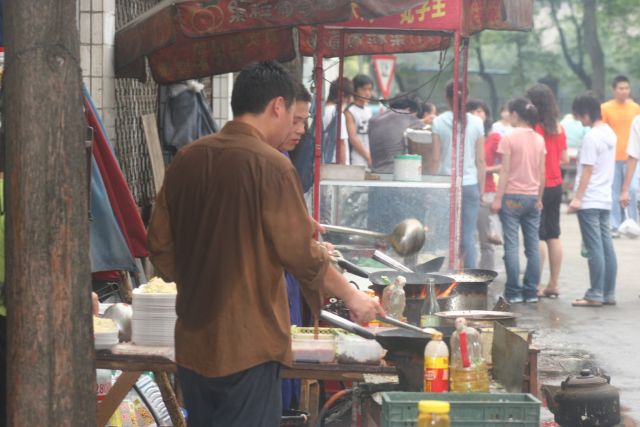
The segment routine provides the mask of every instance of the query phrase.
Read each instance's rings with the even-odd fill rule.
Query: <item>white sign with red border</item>
[[[377,82],[383,98],[389,98],[391,86],[394,75],[396,63],[396,57],[392,55],[372,55],[372,62]]]

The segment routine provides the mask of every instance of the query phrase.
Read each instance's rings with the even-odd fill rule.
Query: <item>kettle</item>
[[[549,410],[554,414],[555,422],[562,426],[597,427],[616,426],[620,421],[620,407],[618,390],[610,384],[610,377],[603,375],[595,375],[591,369],[583,369],[578,376],[570,376],[562,382],[560,387],[545,385],[540,388],[546,398]]]

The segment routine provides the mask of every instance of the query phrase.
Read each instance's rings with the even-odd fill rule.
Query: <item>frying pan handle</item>
[[[337,260],[338,265],[347,271],[351,273],[360,277],[367,278],[369,277],[369,274],[364,270],[358,266],[345,259],[341,258]]]
[[[357,235],[379,239],[385,239],[388,237],[386,234],[378,232],[341,226],[322,224],[322,226],[325,230],[338,233],[345,234]]]
[[[325,310],[320,310],[320,319],[321,319],[337,327],[341,328],[367,339],[375,339],[375,334],[371,332],[365,328],[355,323],[334,314]]]
[[[372,256],[373,259],[382,263],[387,266],[399,271],[403,272],[412,273],[413,271],[404,265],[379,250],[375,250]]]
[[[435,330],[429,328],[423,329],[407,323],[401,321],[390,317],[382,316],[377,316],[377,320],[384,323],[389,324],[396,326],[416,332],[428,335],[431,335]]]

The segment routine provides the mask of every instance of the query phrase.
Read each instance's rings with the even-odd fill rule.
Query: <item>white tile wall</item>
[[[88,88],[94,102],[111,138],[115,137],[115,90],[113,49],[115,29],[115,0],[80,0],[80,46],[81,64],[83,75],[83,81]]]
[[[212,86],[212,92],[211,96],[212,102],[212,112],[215,121],[220,129],[225,123],[233,118],[230,103],[231,94],[233,83],[233,74],[230,73],[213,77]]]

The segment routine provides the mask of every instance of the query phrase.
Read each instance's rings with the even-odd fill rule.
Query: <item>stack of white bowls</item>
[[[143,287],[147,285],[143,285],[133,291],[132,343],[143,346],[174,346],[174,328],[177,317],[175,311],[176,293],[145,293]]]

